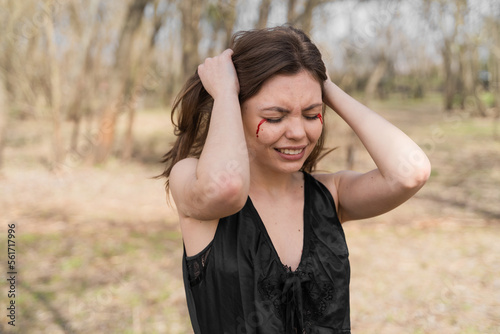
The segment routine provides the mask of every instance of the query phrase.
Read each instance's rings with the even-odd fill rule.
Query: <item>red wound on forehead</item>
[[[260,130],[260,126],[265,122],[266,122],[266,119],[263,119],[259,122],[256,133],[256,137],[258,137],[258,134]]]
[[[323,121],[321,113],[318,113],[317,117],[320,119],[321,123],[322,125],[323,123]]]

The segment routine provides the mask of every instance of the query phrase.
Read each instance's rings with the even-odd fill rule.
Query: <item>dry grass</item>
[[[6,155],[7,161],[0,183],[0,237],[1,261],[5,264],[7,223],[15,223],[17,235],[18,278],[16,302],[18,309],[16,332],[10,329],[2,315],[1,333],[191,333],[185,304],[180,264],[182,245],[175,212],[166,206],[162,181],[149,179],[160,171],[160,166],[135,162],[126,164],[114,159],[104,166],[90,168],[70,163],[58,173],[49,172],[43,163],[50,152],[49,139],[50,129],[41,121],[26,120],[12,124]],[[472,119],[462,115],[458,121],[451,121],[441,113],[434,99],[423,101],[391,101],[374,105],[426,148],[433,163],[433,175],[428,185],[412,200],[390,213],[370,220],[345,224],[352,264],[351,301],[353,333],[500,333],[500,206],[500,142],[492,140],[492,120]],[[137,121],[138,143],[135,153],[145,161],[161,154],[169,138],[168,115],[151,111],[140,114]],[[330,126],[331,145],[340,147],[323,162],[322,168],[333,170],[343,168],[347,128],[333,116],[326,120]],[[356,168],[364,170],[372,167],[367,154],[359,150]],[[7,305],[6,286],[1,284],[0,305]]]

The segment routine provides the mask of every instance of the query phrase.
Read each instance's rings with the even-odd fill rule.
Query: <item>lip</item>
[[[290,160],[293,161],[302,159],[305,154],[305,150],[306,146],[285,146],[287,147],[283,147],[275,148],[276,153],[282,158],[286,160]],[[300,150],[302,151],[298,154],[293,155],[281,153],[278,149],[282,150],[286,149],[293,150]]]

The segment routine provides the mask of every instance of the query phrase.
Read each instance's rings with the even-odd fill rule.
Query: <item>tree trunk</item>
[[[129,5],[128,12],[121,33],[116,54],[116,61],[110,81],[111,86],[109,104],[104,108],[104,112],[101,118],[99,128],[99,133],[95,152],[94,163],[103,163],[111,153],[115,135],[115,128],[121,107],[128,98],[127,90],[131,89],[129,84],[131,73],[131,56],[133,43],[136,31],[139,29],[143,18],[144,9],[151,0],[135,0]]]
[[[229,8],[228,9],[225,13],[224,21],[225,31],[225,41],[224,46],[228,47],[231,40],[231,38],[236,20],[237,12],[236,13],[237,5],[237,0],[230,0],[230,4],[225,8]]]
[[[78,142],[80,134],[81,115],[77,115],[71,120],[73,121],[73,125],[71,134],[70,143],[70,152],[78,152]]]
[[[7,126],[6,127],[8,117],[9,109],[7,95],[5,87],[4,79],[2,75],[0,75],[0,174],[4,164],[3,157],[3,153],[5,145],[6,132]]]
[[[76,17],[78,15],[74,15],[73,22],[78,25],[80,38],[79,48],[83,52],[79,52],[75,58],[73,65],[76,69],[77,76],[76,83],[73,88],[72,97],[69,109],[69,117],[73,123],[70,141],[69,151],[73,153],[78,153],[78,146],[80,131],[81,120],[83,116],[85,105],[89,105],[83,100],[91,98],[91,92],[87,88],[90,75],[93,69],[92,57],[93,45],[97,38],[98,27],[97,23],[99,4],[99,0],[91,0],[85,9],[88,12],[89,22],[79,22]],[[71,3],[71,8],[75,14],[80,10],[84,10],[84,8],[77,8],[75,3]],[[88,24],[88,28],[83,28],[84,24]]]
[[[212,35],[210,39],[210,44],[207,53],[207,57],[215,57],[218,51],[217,46],[217,42],[220,31],[223,29],[224,25],[224,6],[222,0],[218,0],[217,7],[216,11],[209,11],[210,16],[210,21],[212,24]],[[224,44],[228,42],[224,41]]]
[[[469,52],[469,80],[471,81],[472,89],[472,93],[474,97],[475,102],[478,113],[482,118],[487,116],[486,110],[486,106],[481,99],[479,95],[481,87],[481,83],[480,83],[477,75],[475,74],[479,72],[478,57],[477,53],[472,51],[477,50],[477,47],[474,47],[474,50],[470,49]]]
[[[103,163],[108,157],[111,151],[114,142],[115,130],[118,117],[118,114],[116,106],[111,106],[105,110],[99,124],[97,139],[97,143],[95,151],[94,163]]]
[[[52,167],[58,169],[63,159],[63,151],[61,125],[61,82],[59,65],[57,61],[57,51],[54,39],[55,38],[54,33],[53,18],[51,17],[45,21],[45,27],[46,37],[50,66],[50,77],[51,111],[53,127],[53,156]]]
[[[270,10],[271,0],[262,0],[259,9],[259,14],[258,21],[256,27],[256,28],[261,29],[266,27]]]
[[[493,55],[490,59],[491,68],[492,76],[490,82],[494,83],[493,85],[489,84],[492,88],[494,96],[494,101],[495,115],[493,121],[493,138],[496,140],[500,140],[499,128],[500,112],[500,31],[499,33],[500,27],[495,27],[495,36],[494,40],[497,41],[499,46],[493,49]]]
[[[133,87],[128,95],[130,96],[127,105],[127,114],[125,136],[123,146],[122,159],[126,161],[132,159],[133,151],[134,137],[133,132],[135,117],[137,109],[137,100],[145,87],[145,83],[148,75],[151,75],[149,66],[152,60],[153,51],[156,44],[156,38],[164,20],[164,16],[159,16],[157,10],[159,2],[155,0],[155,13],[152,33],[151,33],[147,49],[143,51],[145,55],[141,58],[142,62],[137,65],[139,69],[135,78],[131,78],[132,83],[131,86]]]
[[[181,18],[181,29],[183,64],[182,63],[183,77],[186,78],[194,74],[199,63],[198,45],[200,39],[198,25],[201,18],[201,13],[203,5],[203,1],[199,0],[185,0],[180,2]]]
[[[452,70],[452,55],[450,43],[449,41],[445,41],[444,45],[442,49],[443,63],[445,79],[444,82],[444,106],[446,111],[451,111],[453,107],[453,103],[455,92],[455,77]]]
[[[479,97],[480,84],[476,74],[479,70],[478,61],[478,55],[473,51],[477,48],[474,45],[467,42],[459,48],[459,60],[460,64],[459,69],[459,80],[457,80],[459,87],[458,92],[460,95],[460,99],[461,109],[465,109],[466,100],[469,96],[473,98],[475,108],[474,113],[481,117],[486,117],[486,107]]]
[[[368,80],[367,84],[365,88],[365,98],[364,103],[368,105],[371,102],[375,95],[375,93],[379,84],[386,72],[388,67],[388,61],[383,55],[379,60],[375,68],[371,74]]]
[[[487,117],[486,108],[486,107],[483,102],[480,98],[478,94],[477,89],[475,89],[473,93],[475,103],[476,107],[476,110],[479,116],[485,118],[483,117]]]
[[[473,81],[470,76],[469,69],[467,65],[467,49],[465,45],[461,45],[458,49],[458,53],[457,57],[458,63],[458,71],[455,82],[456,88],[456,97],[458,100],[461,110],[465,110],[466,99],[468,95],[472,94],[473,88]]]
[[[288,0],[287,18],[287,22],[292,25],[295,21],[296,17],[295,11],[296,13],[296,0]]]
[[[321,0],[308,0],[310,1],[306,1],[304,12],[302,16],[301,29],[308,35],[310,35],[312,28],[312,17],[314,9],[321,3]]]
[[[133,127],[135,119],[136,110],[135,103],[136,96],[133,96],[131,101],[127,116],[127,121],[124,140],[122,155],[122,160],[128,161],[132,158],[134,138],[133,137]]]
[[[301,29],[308,35],[310,35],[312,30],[313,14],[314,9],[318,6],[329,1],[326,0],[309,0],[305,2],[304,11],[300,14],[296,14],[296,0],[288,0],[288,6],[287,19],[290,24],[292,24]]]
[[[491,53],[489,61],[489,66],[491,74],[491,77],[489,81],[489,86],[494,96],[494,107],[495,111],[493,119],[493,136],[494,140],[500,140],[499,128],[500,112],[500,20],[492,17],[489,21],[485,29],[487,33],[486,36],[491,35],[490,49]]]

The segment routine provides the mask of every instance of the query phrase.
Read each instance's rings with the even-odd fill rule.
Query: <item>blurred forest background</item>
[[[353,333],[500,333],[500,127],[500,1],[494,0],[137,0],[0,0],[0,232],[0,259],[6,269],[7,224],[16,224],[18,271],[17,324],[14,329],[1,314],[0,333],[191,333],[184,297],[180,264],[182,243],[175,210],[166,205],[162,181],[150,179],[163,171],[158,162],[174,139],[169,106],[185,80],[205,58],[225,50],[234,32],[289,23],[306,31],[321,50],[333,81],[408,133],[424,148],[434,166],[430,181],[416,197],[391,213],[366,221],[344,224],[352,260],[352,319]],[[320,169],[332,171],[343,169],[369,170],[374,165],[351,130],[330,110],[325,120],[329,133],[327,144],[339,148],[321,162]],[[0,275],[0,305],[8,305],[5,268]]]

